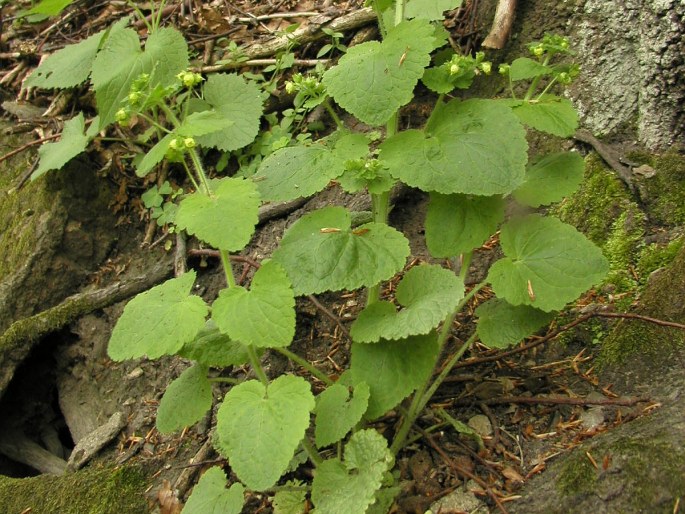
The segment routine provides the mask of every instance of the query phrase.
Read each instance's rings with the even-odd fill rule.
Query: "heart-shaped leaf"
[[[351,351],[351,378],[354,385],[364,382],[369,385],[371,393],[369,404],[365,417],[372,420],[386,413],[426,381],[433,369],[439,349],[436,334],[432,331],[429,335],[414,336],[398,341],[383,341],[373,344],[365,344],[353,343]]]
[[[224,178],[212,183],[213,190],[210,196],[198,191],[184,198],[180,203],[176,216],[176,225],[216,248],[229,251],[239,251],[249,242],[258,220],[259,198],[254,184],[250,181],[240,178]]]
[[[315,436],[317,446],[324,447],[341,440],[362,418],[367,408],[370,394],[369,386],[363,382],[356,385],[351,399],[349,388],[339,383],[333,384],[316,397],[316,420]]]
[[[263,98],[259,89],[253,82],[249,82],[239,75],[231,74],[211,74],[203,88],[203,99],[216,115],[230,122],[227,126],[221,127],[220,131],[213,131],[197,138],[197,143],[205,147],[214,147],[226,152],[236,150],[250,144],[255,138],[258,132],[263,108]]]
[[[187,343],[177,352],[179,356],[196,361],[209,367],[219,367],[238,366],[249,362],[249,356],[245,345],[237,341],[232,340],[226,335],[220,332],[215,323],[211,319],[206,322],[205,326],[196,336],[193,340]]]
[[[437,193],[431,193],[425,222],[426,242],[431,254],[437,258],[449,258],[469,252],[478,247],[492,235],[504,218],[504,200],[499,196],[484,197],[480,196],[455,195],[444,195]]]
[[[285,233],[280,246],[273,254],[273,258],[285,268],[291,280],[296,295],[313,294],[328,290],[354,289],[364,286],[371,286],[388,279],[403,268],[409,253],[409,246],[405,237],[399,232],[385,224],[371,223],[352,229],[349,212],[341,207],[327,207],[302,217]]]
[[[500,240],[502,249],[506,257],[496,262],[490,269],[488,278],[497,296],[504,299],[513,305],[530,305],[547,312],[561,309],[590,287],[600,282],[608,273],[609,265],[601,250],[573,227],[555,218],[531,215],[510,221],[502,227]]]
[[[561,137],[571,137],[578,127],[578,114],[570,100],[552,95],[545,95],[536,101],[506,100],[500,101],[511,106],[515,115],[526,125],[537,130]]]
[[[512,81],[526,80],[541,76],[552,74],[554,70],[550,67],[528,57],[522,57],[514,60],[511,65],[509,71],[509,75]]]
[[[316,404],[309,385],[303,378],[290,375],[281,375],[267,387],[257,381],[247,381],[232,388],[227,394],[217,414],[216,440],[218,448],[223,455],[227,457],[234,472],[249,488],[258,491],[272,487],[286,470],[309,424],[310,413]]]
[[[207,366],[196,364],[186,370],[168,386],[161,400],[157,413],[156,426],[161,433],[170,433],[196,423],[208,412],[212,405],[212,386],[207,377]]]
[[[384,475],[393,464],[394,459],[383,436],[375,430],[367,429],[355,433],[345,447],[345,463],[336,458],[327,460],[317,466],[312,487],[312,498],[318,514],[357,514],[364,513],[370,504],[374,502],[376,491],[381,487]]]
[[[374,302],[362,311],[351,327],[350,333],[354,341],[362,343],[376,342],[382,339],[395,340],[414,335],[426,334],[432,330],[452,312],[463,296],[464,288],[462,281],[452,272],[436,265],[420,265],[409,270],[403,277],[396,290],[396,300],[404,308],[397,313],[393,304],[384,301]]]
[[[128,28],[111,32],[103,47],[97,54],[92,67],[91,79],[96,95],[96,101],[100,118],[99,131],[114,121],[116,112],[121,108],[122,102],[129,93],[132,84],[142,73],[150,74],[150,87],[171,85],[177,81],[176,75],[188,67],[188,46],[182,34],[177,29],[164,27],[150,34],[143,51],[140,47],[140,37],[134,29]]]
[[[244,503],[244,487],[238,483],[232,484],[230,488],[226,489],[227,478],[224,472],[218,467],[212,467],[204,473],[197,484],[193,489],[192,493],[183,509],[183,514],[240,514]]]
[[[266,201],[287,201],[301,197],[309,196],[324,189],[330,181],[336,178],[345,171],[345,164],[347,160],[363,158],[368,154],[368,142],[364,134],[347,134],[341,136],[333,148],[317,143],[310,146],[300,146],[288,147],[278,150],[264,159],[253,179],[257,184],[262,199]]]
[[[516,200],[526,205],[537,208],[542,205],[547,205],[561,200],[575,191],[583,180],[584,170],[584,159],[576,152],[561,152],[546,156],[528,168],[525,182],[513,193]]]
[[[484,344],[492,348],[506,348],[517,343],[551,321],[554,317],[554,313],[545,312],[526,305],[514,306],[503,300],[495,298],[480,305],[475,311],[479,319],[477,328],[479,337]]]
[[[177,353],[186,342],[193,340],[197,333],[203,328],[208,311],[206,304],[199,296],[189,295],[196,276],[195,271],[190,271],[178,277],[167,281],[137,296],[127,304],[112,333],[108,348],[108,354],[113,360],[120,361],[146,356],[152,359]]]
[[[277,262],[265,261],[254,276],[250,291],[238,286],[222,290],[212,306],[212,317],[220,330],[235,340],[258,347],[284,347],[290,344],[295,332],[295,304],[294,295],[286,272]]]
[[[85,124],[83,113],[79,113],[77,116],[65,122],[60,141],[56,142],[43,144],[39,149],[40,162],[38,168],[31,174],[31,179],[34,180],[49,171],[55,169],[60,169],[72,159],[84,151],[91,139],[87,134],[84,134]]]
[[[413,97],[413,91],[425,68],[430,63],[430,54],[434,48],[434,29],[428,21],[419,19],[402,22],[390,30],[383,42],[371,41],[351,47],[335,66],[324,74],[323,81],[329,93],[339,105],[363,122],[376,126],[384,124],[402,106],[410,102]]]
[[[391,175],[411,186],[444,194],[459,193],[489,196],[510,193],[523,182],[527,157],[527,145],[525,131],[519,121],[505,105],[496,101],[475,99],[463,101],[454,100],[439,108],[424,130],[407,130],[389,138],[380,146],[380,158],[388,165]]]

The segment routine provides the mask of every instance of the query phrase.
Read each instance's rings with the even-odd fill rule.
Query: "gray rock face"
[[[570,91],[585,126],[598,135],[610,135],[626,131],[637,131],[639,142],[651,149],[664,149],[685,137],[685,112],[682,108],[685,97],[685,60],[682,53],[685,43],[685,4],[680,0],[628,0],[621,2],[607,2],[603,0],[587,0],[576,12],[570,21],[568,33],[576,46],[582,70],[580,78]]]

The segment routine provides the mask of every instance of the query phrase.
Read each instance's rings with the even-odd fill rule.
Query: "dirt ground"
[[[578,316],[612,302],[610,289],[591,292],[567,313],[521,346],[504,353],[477,346],[467,353],[434,397],[431,408],[418,422],[419,438],[399,455],[402,491],[393,511],[422,514],[432,507],[443,514],[465,511],[470,500],[469,512],[507,512],[528,480],[544,472],[548,465],[588,439],[651,412],[657,404],[652,397],[625,396],[597,373],[594,358],[599,351],[598,340],[611,329],[607,322],[596,320],[569,328],[550,343],[551,336]],[[229,472],[231,467],[210,448],[214,411],[197,425],[167,437],[155,430],[155,411],[168,384],[190,364],[179,357],[114,363],[106,355],[106,344],[125,303],[118,303],[87,314],[43,338],[19,368],[1,400],[4,433],[15,430],[64,459],[85,436],[123,414],[121,427],[103,439],[104,448],[89,460],[88,467],[134,465],[145,471],[145,497],[151,512],[173,513],[179,510],[203,470],[219,463]],[[108,218],[97,229],[107,231],[106,252],[92,252],[87,275],[77,289],[100,288],[143,272],[163,261],[172,265],[178,240],[151,222],[138,197],[157,177],[140,180],[117,156],[117,145],[89,152],[89,165],[108,187]],[[362,1],[326,2],[248,1],[170,4],[163,21],[183,30],[203,66],[210,66],[228,55],[228,41],[247,46],[261,44],[290,23],[305,23],[315,14],[337,17],[361,8]],[[16,23],[16,6],[3,7],[4,20],[0,51],[3,67],[0,89],[6,118],[43,139],[60,130],[56,119],[30,118],[14,109],[22,79],[37,63],[39,56],[92,34],[132,11],[122,2],[86,2],[66,11],[68,15],[33,24]],[[317,300],[335,319],[322,315],[322,307],[306,298],[298,299],[297,333],[291,349],[332,376],[345,370],[350,342],[339,326],[348,326],[365,302],[356,292],[320,295]],[[324,205],[343,205],[360,212],[370,208],[366,196],[345,194],[334,185],[290,213],[264,223],[243,255],[257,262],[271,255],[286,228],[303,214]],[[428,198],[420,192],[405,189],[398,194],[389,222],[410,238],[412,265],[430,260],[421,228]],[[467,50],[476,48],[488,28],[483,21],[488,2],[470,1],[447,17],[446,26],[455,42]],[[189,239],[187,265],[199,271],[195,292],[211,303],[224,285],[223,273],[212,255],[203,255],[197,242]],[[73,109],[92,109],[92,99],[85,88],[75,88],[59,108],[51,91],[31,91],[24,100],[42,110],[51,106],[67,119]],[[471,335],[473,309],[490,295],[486,288],[457,320],[443,362]],[[467,286],[479,282],[498,253],[496,238],[477,251],[467,279]],[[34,468],[0,453],[0,474],[18,478],[40,475]],[[434,432],[439,408],[480,435],[485,446],[446,423]],[[287,371],[307,376],[305,372],[278,355],[265,356],[266,371],[274,375]],[[272,512],[268,496],[253,494],[243,512]],[[420,103],[403,112],[403,126],[421,126],[422,120]],[[314,59],[323,42],[313,42],[293,50],[298,59]],[[393,433],[399,418],[393,411],[374,424],[382,432]],[[250,279],[252,270],[248,263],[235,267],[242,283]],[[215,370],[217,376],[244,377],[247,369]],[[454,500],[457,493],[467,497],[455,506],[434,504],[444,498]],[[283,107],[284,98],[274,94],[267,104],[273,109]],[[184,176],[171,171],[168,179],[180,184]],[[219,400],[227,390],[217,385],[214,400]],[[71,250],[79,250],[83,239],[73,238]],[[298,474],[307,479],[312,470],[300,467]],[[599,456],[596,467],[611,466]],[[280,12],[289,16],[257,19]],[[355,34],[351,32],[344,39],[347,45]]]

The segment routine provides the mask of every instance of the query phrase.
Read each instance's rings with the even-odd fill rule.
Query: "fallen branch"
[[[492,27],[482,44],[483,47],[495,49],[502,49],[511,31],[515,15],[516,4],[516,0],[499,0],[496,11]]]
[[[589,144],[606,163],[617,173],[619,177],[628,187],[633,194],[635,191],[633,183],[631,170],[620,162],[618,154],[609,146],[601,142],[591,133],[585,129],[580,129],[574,134],[574,139]]]
[[[498,361],[502,359],[516,354],[525,352],[538,346],[556,337],[563,332],[568,330],[592,318],[599,317],[637,320],[652,323],[660,326],[680,329],[685,331],[685,324],[667,321],[632,313],[591,312],[583,315],[554,331],[530,343],[508,351],[495,353],[494,355],[471,359],[461,362],[455,364],[452,369],[460,368],[490,362]],[[448,376],[445,382],[450,381]]]
[[[33,316],[16,321],[10,326],[0,338],[0,397],[1,399],[17,368],[25,359],[43,336],[58,330],[86,314],[127,299],[154,286],[171,274],[173,263],[169,259],[165,259],[143,274],[94,291],[79,293],[69,297],[58,305]]]
[[[578,405],[582,406],[593,405],[608,406],[606,405],[623,406],[633,406],[642,402],[651,401],[644,398],[616,398],[596,399],[564,397],[543,397],[506,396],[481,400],[481,403],[487,405],[504,404],[508,403],[531,404],[564,405]],[[455,400],[454,404],[471,404],[472,400]]]
[[[255,43],[245,48],[241,53],[241,57],[251,60],[272,56],[284,50],[290,45],[296,43],[302,45],[328,36],[321,29],[328,28],[336,32],[343,32],[358,28],[376,20],[375,12],[370,8],[364,8],[342,16],[336,16],[332,14],[324,14],[312,18],[309,23],[299,28],[291,34],[276,37],[263,43]],[[246,63],[237,61],[201,67],[195,70],[204,73],[213,73],[242,67]]]

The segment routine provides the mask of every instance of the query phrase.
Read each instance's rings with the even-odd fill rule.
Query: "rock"
[[[493,432],[493,428],[491,423],[488,417],[484,415],[480,414],[472,417],[468,420],[468,426],[478,433],[481,437],[487,437],[491,436]]]
[[[470,514],[487,514],[489,510],[486,504],[477,498],[474,493],[469,489],[474,488],[480,488],[473,481],[469,481],[463,489],[458,489],[430,505],[430,514],[458,512],[467,512]]]

